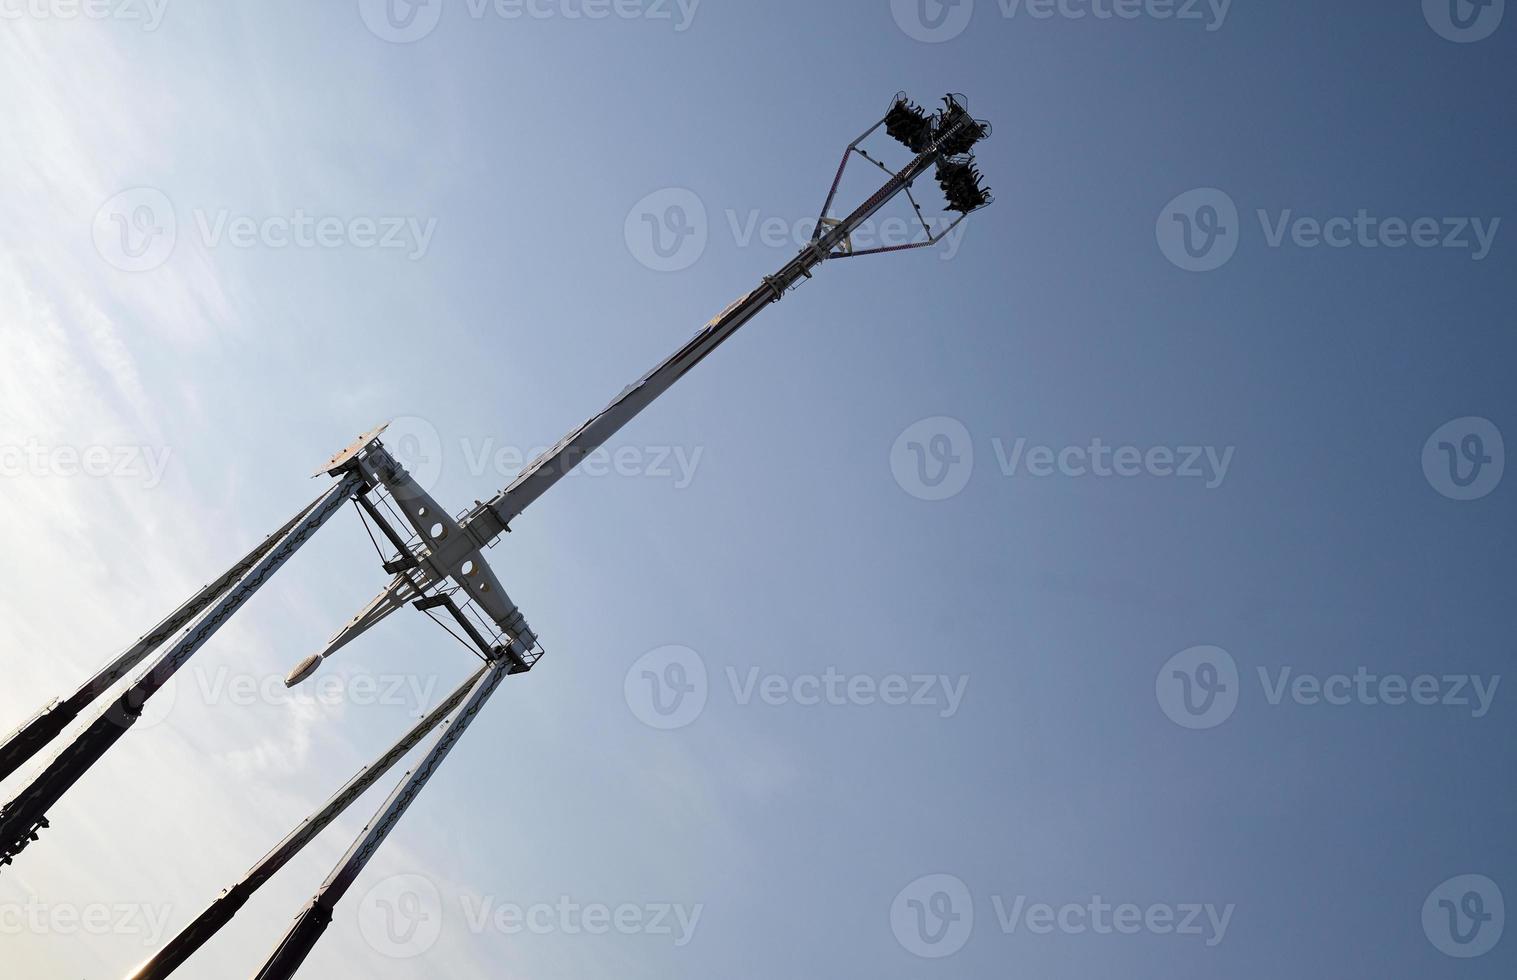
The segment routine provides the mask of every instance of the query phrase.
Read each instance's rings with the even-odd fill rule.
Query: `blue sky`
[[[841,976],[913,977],[1511,976],[1515,953],[1498,896],[1517,897],[1511,696],[1512,486],[1501,436],[1514,439],[1511,100],[1514,30],[1503,3],[966,3],[524,3],[399,6],[274,2],[241,8],[110,2],[94,20],[55,0],[0,4],[7,133],[0,154],[0,506],[11,556],[0,565],[1,729],[67,690],[318,492],[308,473],[361,430],[395,418],[392,443],[456,510],[484,496],[793,254],[847,144],[903,89],[924,102],[956,90],[997,127],[979,158],[998,200],[941,249],[831,264],[755,322],[613,440],[598,471],[569,478],[524,514],[490,559],[549,650],[537,671],[509,681],[355,888],[306,972],[328,977]],[[0,881],[7,971],[26,978],[123,976],[474,667],[472,658],[419,616],[396,617],[327,664],[322,684],[287,694],[277,681],[377,590],[384,577],[356,517],[342,514],[206,649]],[[379,803],[378,789],[288,868],[181,975],[249,976]],[[705,676],[683,700],[655,682]],[[863,169],[844,185],[856,202],[871,188]]]

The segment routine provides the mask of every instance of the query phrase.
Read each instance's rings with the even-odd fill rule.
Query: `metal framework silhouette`
[[[422,759],[406,774],[284,936],[256,979],[283,980],[295,974],[332,920],[333,910],[505,677],[530,672],[544,654],[537,637],[483,555],[526,508],[761,311],[777,302],[825,261],[936,245],[959,222],[992,201],[973,160],[973,149],[991,129],[971,116],[962,96],[947,95],[940,110],[928,113],[901,94],[886,115],[847,147],[812,239],[795,257],[712,319],[689,341],[530,464],[500,493],[456,517],[440,505],[383,445],[381,426],[333,456],[319,471],[335,481],[311,503],[69,695],[48,705],[0,744],[0,780],[12,775],[36,758],[91,706],[177,635],[177,639],[130,682],[0,810],[0,871],[49,826],[47,813],[138,721],[146,704],[337,511],[350,501],[389,548],[381,548],[382,568],[392,577],[381,592],[319,650],[296,666],[285,682],[292,687],[315,673],[324,660],[406,605],[427,613],[472,647],[483,662],[476,672],[343,787],[130,976],[135,980],[166,978],[233,918],[257,889],[426,738],[435,734]],[[925,235],[911,244],[855,251],[852,235],[901,193],[906,195]],[[831,214],[846,169],[856,156],[886,173],[884,184],[845,217]],[[932,171],[955,221],[935,235],[911,190],[915,182]],[[915,155],[903,168],[894,171],[863,146],[880,128]]]

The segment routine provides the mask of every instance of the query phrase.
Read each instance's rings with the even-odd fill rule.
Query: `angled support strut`
[[[167,977],[207,942],[236,915],[258,889],[290,861],[349,806],[386,774],[407,754],[451,714],[476,686],[490,666],[481,668],[414,726],[385,753],[354,776],[321,807],[263,858],[239,881],[219,897],[147,962],[138,968],[127,980],[160,980]]]
[[[436,740],[421,763],[412,770],[387,800],[316,894],[312,902],[297,918],[266,964],[257,974],[255,980],[290,980],[309,955],[331,921],[336,906],[472,722],[507,674],[519,671],[510,659],[501,659],[486,666],[478,676],[466,701]]]
[[[0,780],[5,779],[29,761],[70,724],[92,703],[160,646],[223,595],[277,545],[315,505],[314,501],[215,580],[203,588],[82,685],[75,693],[62,700],[56,700],[6,738],[0,746]]]
[[[136,723],[149,699],[237,612],[362,485],[362,477],[355,472],[328,490],[287,535],[256,564],[252,571],[204,614],[193,627],[45,768],[17,797],[0,809],[0,867],[7,864],[48,826],[46,813]]]

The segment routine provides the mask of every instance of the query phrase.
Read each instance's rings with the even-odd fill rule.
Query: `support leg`
[[[317,893],[312,902],[298,917],[269,960],[257,974],[255,980],[290,980],[308,956],[332,919],[333,912],[342,898],[506,675],[516,669],[508,660],[490,663],[481,674],[467,700],[437,739],[422,762],[407,777],[388,799]]]
[[[7,864],[48,826],[46,812],[135,724],[147,702],[338,509],[362,485],[362,477],[351,473],[326,493],[289,534],[258,562],[252,571],[198,620],[192,628],[109,707],[101,716],[60,753],[32,783],[0,811],[0,867]]]
[[[490,666],[481,668],[412,728],[383,755],[353,777],[320,809],[305,821],[253,867],[238,883],[228,890],[171,940],[163,949],[131,975],[130,980],[163,980],[198,950],[235,916],[261,885],[275,874],[376,782],[383,777],[408,753],[464,701]]]
[[[86,707],[132,670],[151,653],[223,595],[300,522],[315,505],[314,501],[256,547],[214,581],[204,587],[109,664],[94,675],[71,696],[48,706],[6,738],[0,746],[0,780],[5,779],[29,761],[81,714]]]

